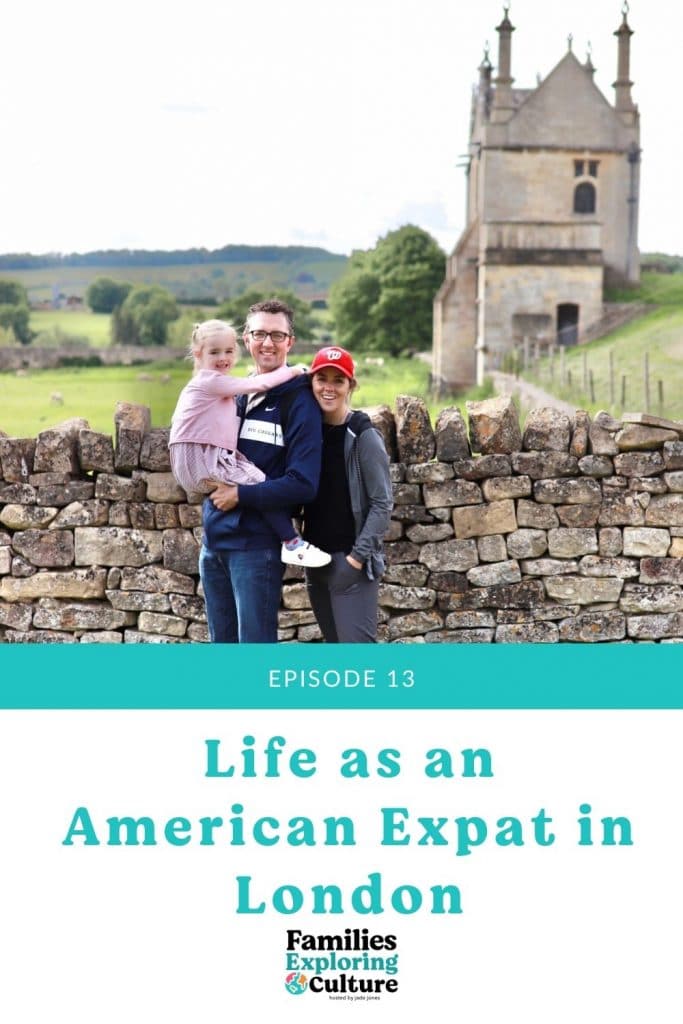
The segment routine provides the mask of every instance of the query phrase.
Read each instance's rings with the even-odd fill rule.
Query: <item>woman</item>
[[[305,508],[304,539],[330,553],[333,561],[326,567],[306,570],[307,585],[312,607],[326,643],[376,642],[379,581],[384,568],[383,542],[393,506],[388,457],[381,437],[365,413],[350,411],[350,397],[357,384],[353,359],[346,350],[334,346],[322,349],[315,357],[310,369],[313,393],[323,413],[323,448],[320,484],[316,499]]]

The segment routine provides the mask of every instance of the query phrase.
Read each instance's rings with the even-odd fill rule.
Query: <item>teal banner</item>
[[[68,645],[4,646],[0,654],[0,707],[7,709],[284,709],[354,709],[515,708],[519,709],[624,708],[646,709],[683,708],[682,652],[678,644],[604,645],[264,645],[187,645],[72,646]]]

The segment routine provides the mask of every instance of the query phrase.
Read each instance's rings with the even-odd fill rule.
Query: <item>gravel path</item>
[[[554,408],[573,417],[577,407],[561,400],[543,390],[539,387],[513,375],[496,371],[490,373],[496,392],[502,395],[510,395],[516,398],[519,404],[528,408],[539,407]]]

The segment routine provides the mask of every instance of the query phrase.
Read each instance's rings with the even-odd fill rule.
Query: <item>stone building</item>
[[[505,353],[522,344],[574,344],[596,333],[603,316],[603,284],[639,281],[639,253],[637,243],[639,188],[639,112],[632,99],[629,72],[631,31],[624,3],[622,22],[616,32],[618,57],[613,106],[596,86],[590,53],[582,64],[570,48],[546,78],[530,89],[513,88],[511,49],[513,28],[506,9],[497,30],[499,41],[497,76],[485,52],[473,96],[468,157],[466,226],[446,265],[446,277],[434,300],[433,384],[438,392],[457,390],[482,381],[486,372],[501,366]]]

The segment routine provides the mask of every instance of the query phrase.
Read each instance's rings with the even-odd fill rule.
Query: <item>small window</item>
[[[598,167],[599,161],[588,161],[588,174],[595,179],[598,175]]]
[[[596,205],[596,191],[594,186],[589,182],[582,182],[576,188],[574,192],[574,213],[589,214],[595,213]]]
[[[584,172],[584,160],[574,160],[574,176],[577,177],[583,176]]]

